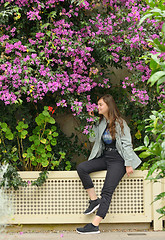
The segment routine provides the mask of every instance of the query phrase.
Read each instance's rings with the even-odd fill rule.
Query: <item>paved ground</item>
[[[103,232],[99,234],[94,234],[86,235],[78,234],[74,231],[67,231],[65,232],[60,232],[54,233],[56,232],[32,233],[25,233],[21,232],[17,233],[4,233],[0,235],[0,240],[87,240],[87,238],[91,240],[165,240],[165,231],[151,232],[152,231],[146,232],[148,231],[142,232]]]

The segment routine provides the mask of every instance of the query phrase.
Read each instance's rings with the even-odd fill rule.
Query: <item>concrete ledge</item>
[[[83,224],[41,224],[42,225],[36,224],[28,224],[24,225],[11,225],[6,227],[6,231],[10,233],[25,232],[35,232],[54,231],[74,231],[77,227],[81,227],[85,225]],[[100,230],[103,231],[107,232],[108,231],[148,231],[152,230],[152,224],[148,223],[128,223],[130,224],[124,223],[118,224],[112,223],[107,224],[103,223],[104,224],[100,224]]]

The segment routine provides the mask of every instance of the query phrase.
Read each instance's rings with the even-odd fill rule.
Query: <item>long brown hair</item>
[[[122,119],[120,111],[118,109],[113,97],[111,95],[107,94],[103,96],[98,99],[99,102],[100,99],[104,99],[102,100],[107,104],[109,111],[108,113],[109,123],[108,127],[112,137],[112,139],[115,139],[116,130],[116,126],[115,122],[117,121],[120,125],[122,133],[123,133],[123,119]],[[103,118],[103,115],[100,115],[100,122]]]

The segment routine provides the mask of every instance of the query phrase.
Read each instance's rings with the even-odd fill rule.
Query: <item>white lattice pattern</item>
[[[29,185],[27,188],[22,188],[18,191],[13,192],[12,196],[12,200],[14,209],[16,215],[47,215],[82,214],[88,204],[88,197],[85,190],[83,188],[80,180],[78,179],[49,179],[43,187],[37,187]],[[124,178],[120,183],[116,189],[113,195],[112,200],[109,211],[110,214],[144,214],[144,190],[143,186],[144,178]],[[99,179],[93,179],[96,191],[99,197],[104,181],[104,177]]]

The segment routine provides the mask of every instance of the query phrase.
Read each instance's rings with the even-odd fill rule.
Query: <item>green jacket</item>
[[[139,157],[137,156],[133,150],[131,134],[130,133],[130,129],[125,121],[123,120],[124,129],[123,130],[123,135],[121,131],[120,125],[117,121],[116,124],[116,147],[120,155],[121,155],[125,162],[125,166],[132,166],[134,170],[135,169],[140,165],[141,161]],[[104,145],[102,141],[102,135],[105,129],[106,129],[107,123],[105,118],[103,118],[101,122],[97,125],[94,125],[93,128],[95,134],[94,137],[90,137],[89,139],[91,142],[95,142],[92,149],[91,153],[88,159],[89,160],[96,158],[102,155],[104,149]]]

